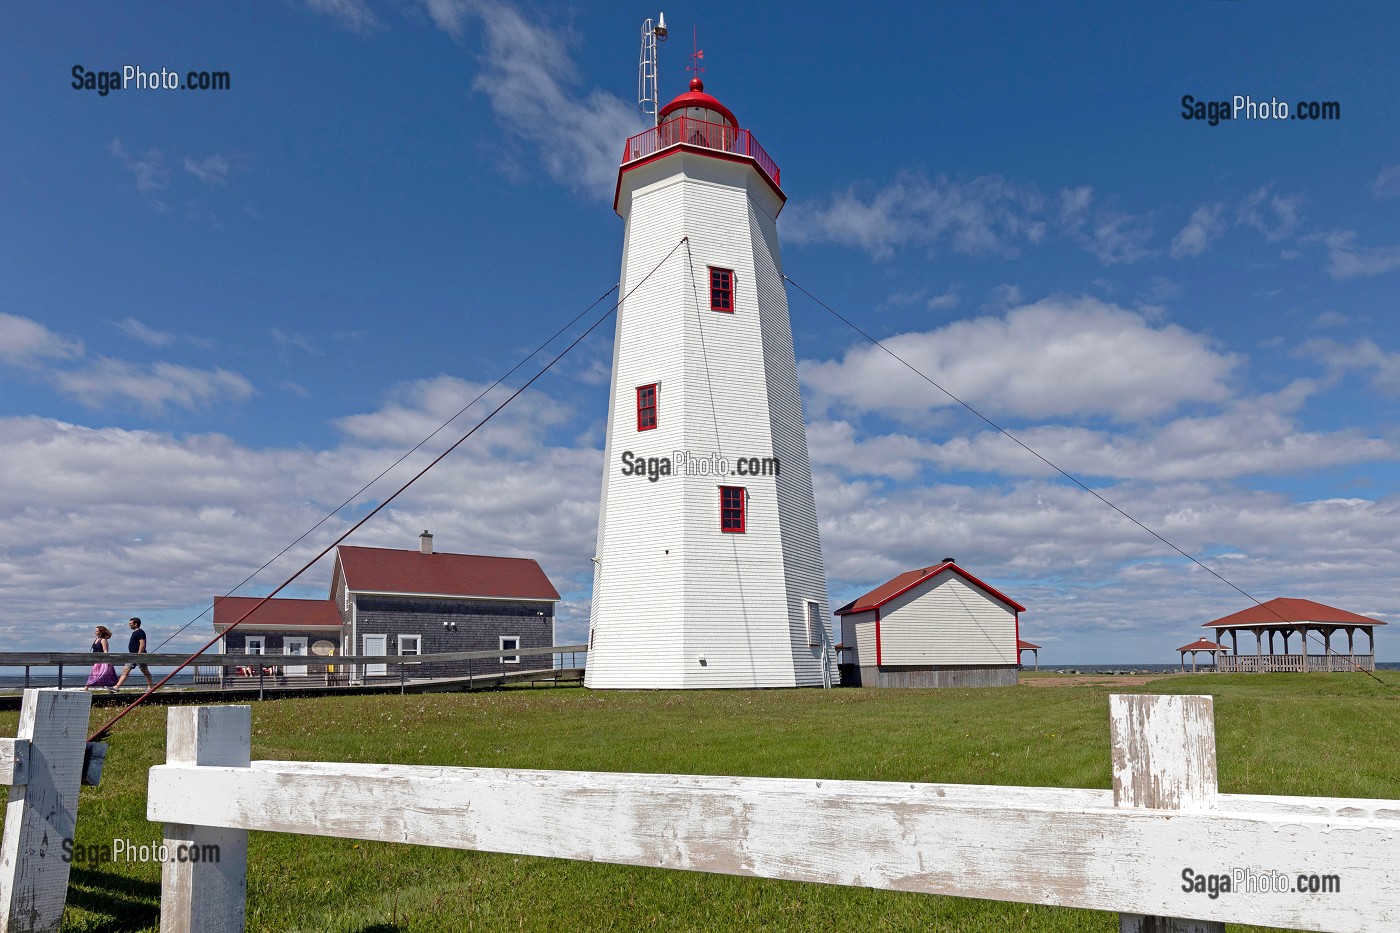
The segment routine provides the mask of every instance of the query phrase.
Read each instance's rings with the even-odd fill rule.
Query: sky
[[[721,3],[663,8],[672,36],[660,47],[662,100],[685,91],[694,29],[707,85],[777,161],[788,200],[778,222],[786,274],[997,424],[1240,589],[1225,584],[1055,473],[793,289],[788,289],[832,605],[946,555],[1027,607],[1020,626],[1045,664],[1168,663],[1215,618],[1276,595],[1307,598],[1400,623],[1400,315],[1400,65],[1395,4],[1177,0],[1148,4],[988,2],[844,7]],[[618,281],[623,227],[611,204],[623,140],[647,126],[635,103],[642,7],[497,0],[270,0],[236,8],[172,3],[5,5],[0,23],[0,649],[83,650],[92,626],[141,615],[155,647],[195,647],[212,634],[208,615],[178,633],[220,594],[267,594],[506,397],[500,387],[363,493],[357,492]],[[562,592],[557,642],[586,638],[613,330],[611,319],[347,543],[408,548],[429,528],[440,551],[535,557]],[[74,89],[75,76],[123,68],[229,73],[228,90]],[[1187,120],[1184,96],[1203,102],[1337,102],[1339,119]],[[330,573],[323,560],[282,595],[323,597]],[[1400,661],[1400,639],[1380,630],[1378,659]],[[538,370],[544,356],[505,381],[512,391]]]

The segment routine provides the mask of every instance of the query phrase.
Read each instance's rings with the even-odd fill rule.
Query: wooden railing
[[[1216,663],[1219,672],[1232,673],[1281,672],[1327,672],[1374,671],[1374,656],[1370,654],[1334,654],[1327,655],[1310,655],[1286,654],[1264,655],[1221,655]]]
[[[749,130],[687,117],[676,117],[627,140],[622,157],[622,164],[646,157],[669,147],[683,144],[746,156],[753,159],[776,186],[781,184],[780,169]]]
[[[163,865],[161,931],[242,930],[246,907],[246,843],[251,830],[415,844],[1053,905],[1121,912],[1123,930],[1223,931],[1223,921],[1322,931],[1389,932],[1400,927],[1400,801],[1218,794],[1212,701],[1208,696],[1114,696],[1110,698],[1113,790],[1103,790],[634,774],[250,760],[250,707],[173,708],[169,713],[167,764],[149,771],[148,818],[163,823],[167,846],[219,845],[219,861]],[[1302,872],[1335,874],[1346,894],[1324,895],[1237,890],[1215,898],[1182,883],[1187,870],[1210,875],[1280,871],[1290,882]],[[335,807],[307,807],[304,801],[334,799]],[[1170,916],[1200,921],[1170,925]]]
[[[416,677],[414,671],[427,665],[463,664],[462,677],[469,676],[467,666],[471,661],[515,657],[522,659],[519,669],[524,670],[528,659],[558,656],[560,664],[576,667],[581,656],[586,656],[587,644],[411,655],[369,655],[203,654],[188,670],[196,683],[216,683],[225,688],[242,686],[254,688],[268,676],[285,677],[287,668],[306,668],[308,673],[324,681],[327,674],[353,674],[359,679],[366,665],[384,665],[393,670],[389,677],[399,679]],[[59,686],[83,686],[88,669],[100,660],[120,668],[126,664],[144,664],[151,668],[174,667],[188,660],[189,654],[170,652],[159,653],[25,652],[0,652],[0,668],[23,669],[26,689],[30,684],[32,669],[56,669]],[[144,679],[138,673],[128,678],[127,685],[144,687]],[[548,667],[556,663],[552,660],[541,666]]]

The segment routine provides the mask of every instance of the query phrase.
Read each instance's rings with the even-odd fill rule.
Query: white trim
[[[422,636],[419,634],[401,634],[397,634],[397,652],[400,657],[406,654],[413,656],[420,656],[422,653]],[[414,647],[413,652],[405,652],[404,648],[406,640],[412,640]]]
[[[521,649],[521,641],[519,635],[501,635],[499,639],[501,651]],[[513,656],[505,656],[500,659],[502,664],[520,664],[520,655]],[[508,641],[513,641],[514,645],[508,646],[505,644]]]

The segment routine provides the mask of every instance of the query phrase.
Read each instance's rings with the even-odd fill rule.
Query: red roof
[[[349,589],[354,592],[557,601],[560,595],[534,559],[442,553],[424,554],[419,551],[350,546],[339,546],[337,559]]]
[[[1205,639],[1199,639],[1197,641],[1179,648],[1179,652],[1209,650],[1226,650],[1223,646]]]
[[[313,626],[339,629],[342,621],[332,602],[326,599],[274,599],[266,602],[242,623],[241,628],[255,629],[262,628],[285,628],[297,626]],[[213,623],[216,629],[233,625],[262,600],[258,597],[216,597],[214,601],[214,614]]]
[[[1041,646],[1022,640],[1018,640],[1017,644],[1018,650],[1027,650],[1034,649],[1038,650]]]
[[[879,607],[912,588],[944,572],[953,572],[993,597],[1012,607],[1019,613],[1025,608],[964,570],[955,563],[949,561],[930,567],[906,572],[879,586],[836,611],[835,615],[841,615],[872,610]]]
[[[717,112],[724,116],[732,126],[737,127],[738,123],[731,111],[713,96],[704,92],[703,82],[697,78],[690,81],[690,91],[677,96],[658,113],[658,124],[665,121],[666,117],[675,110],[686,108],[702,108]]]
[[[1225,628],[1239,626],[1264,625],[1277,625],[1281,623],[1321,623],[1361,625],[1386,625],[1384,622],[1309,600],[1283,597],[1274,599],[1204,624],[1203,627]]]

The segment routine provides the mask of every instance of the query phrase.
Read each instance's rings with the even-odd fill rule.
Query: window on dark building
[[[517,650],[520,646],[520,640],[518,636],[500,636],[500,651]],[[510,655],[501,657],[501,662],[505,664],[518,664],[520,661],[520,655]]]

